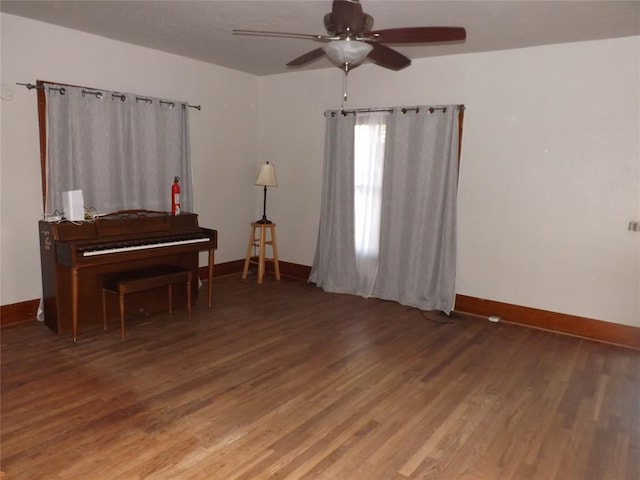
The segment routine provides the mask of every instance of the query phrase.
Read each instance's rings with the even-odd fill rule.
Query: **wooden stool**
[[[189,320],[191,315],[191,286],[192,272],[187,269],[171,265],[162,265],[140,270],[120,272],[101,276],[103,284],[102,296],[103,323],[105,332],[107,328],[106,292],[119,294],[119,301],[121,332],[121,337],[125,338],[124,313],[124,296],[127,294],[166,286],[168,290],[169,312],[172,312],[172,285],[186,283],[187,293],[187,308]]]
[[[273,262],[274,266],[276,280],[280,280],[280,274],[276,238],[275,223],[263,224],[256,222],[251,222],[251,233],[249,241],[242,276],[242,280],[247,278],[249,263],[258,264],[258,272],[257,283],[262,284],[265,271],[265,261]],[[265,257],[265,253],[266,245],[271,245],[273,255],[271,258]],[[252,247],[258,247],[258,256],[252,256]],[[266,240],[266,232],[268,229],[270,233],[270,240]],[[256,230],[258,233],[258,237],[256,237]]]

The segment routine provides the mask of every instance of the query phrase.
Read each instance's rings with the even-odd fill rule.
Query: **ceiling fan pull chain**
[[[347,80],[348,74],[347,76],[347,71],[346,69],[344,74],[343,81],[343,102],[346,102],[348,97],[347,94]]]
[[[347,81],[348,73],[350,70],[350,64],[348,63],[344,63],[342,67],[343,73],[344,71],[343,84],[343,107],[345,102],[346,102],[348,98],[347,91],[348,83]]]

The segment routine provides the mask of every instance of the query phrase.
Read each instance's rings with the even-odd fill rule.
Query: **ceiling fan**
[[[286,64],[290,67],[297,67],[305,65],[325,55],[346,74],[349,70],[358,65],[367,57],[376,64],[394,70],[400,70],[410,65],[411,61],[408,57],[389,47],[385,44],[420,44],[459,41],[466,40],[466,30],[461,27],[414,27],[396,28],[373,31],[373,18],[364,12],[359,0],[333,0],[332,10],[324,16],[324,25],[328,35],[234,29],[233,33],[239,35],[265,36],[308,39],[324,43],[322,47],[309,51]]]

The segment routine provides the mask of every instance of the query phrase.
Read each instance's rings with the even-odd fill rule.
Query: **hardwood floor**
[[[106,333],[99,328],[80,332],[77,345],[34,322],[2,329],[2,467],[7,480],[113,480],[156,479],[203,480],[308,479],[312,480],[505,479],[619,480],[640,478],[640,352],[541,331],[458,316],[453,323],[438,323],[414,310],[391,302],[325,293],[308,283],[286,278],[256,286],[253,276],[244,284],[237,275],[214,279],[214,310],[206,309],[206,295],[201,295],[188,322],[185,309],[129,320],[124,341],[115,322]]]

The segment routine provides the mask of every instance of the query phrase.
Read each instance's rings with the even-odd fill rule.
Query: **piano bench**
[[[106,274],[101,276],[102,284],[102,309],[104,330],[107,331],[106,292],[113,293],[119,295],[119,302],[121,333],[123,339],[125,335],[124,314],[124,297],[128,294],[167,286],[169,306],[169,312],[172,312],[172,286],[178,284],[186,284],[188,318],[191,318],[191,288],[192,272],[186,268],[170,265],[159,265],[143,269]]]

